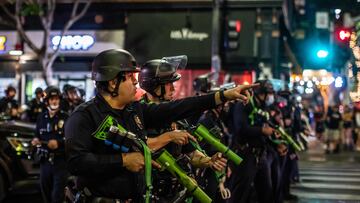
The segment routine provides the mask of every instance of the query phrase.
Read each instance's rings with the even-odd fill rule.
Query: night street
[[[118,202],[122,203],[360,203],[360,0],[45,0],[0,0],[0,203]]]
[[[320,144],[316,141],[314,148],[305,153],[301,153],[300,170],[300,182],[292,186],[292,193],[296,195],[300,198],[297,202],[302,203],[308,202],[311,203],[337,203],[335,202],[347,203],[360,202],[360,152],[344,152],[340,154],[336,154],[326,155],[324,151],[319,148]]]

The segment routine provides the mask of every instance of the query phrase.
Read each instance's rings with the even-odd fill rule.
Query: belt
[[[248,143],[236,143],[234,147],[242,152],[247,153],[245,152],[249,153],[249,152],[255,155],[255,156],[259,156],[263,153],[264,149],[264,147],[256,147],[252,146]]]

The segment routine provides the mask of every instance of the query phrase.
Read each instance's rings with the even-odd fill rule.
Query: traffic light
[[[345,43],[349,42],[351,35],[351,30],[343,28],[338,28],[335,32],[335,37],[337,41],[341,43]]]
[[[327,57],[329,54],[328,50],[324,49],[320,49],[316,51],[318,52],[316,54],[318,58],[327,58]]]
[[[227,20],[226,29],[227,33],[225,36],[225,48],[228,50],[237,50],[239,47],[239,38],[242,26],[242,24],[240,20]]]

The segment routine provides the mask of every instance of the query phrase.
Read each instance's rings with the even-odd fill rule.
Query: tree
[[[51,85],[54,84],[53,77],[53,64],[55,60],[59,54],[59,50],[60,46],[57,46],[54,51],[49,50],[50,36],[51,28],[54,21],[54,14],[56,6],[56,0],[8,0],[0,4],[1,9],[3,10],[7,17],[15,23],[16,29],[21,40],[23,42],[35,53],[41,66],[44,79],[47,85]],[[60,43],[66,33],[71,27],[75,23],[84,16],[88,9],[92,1],[93,0],[75,0],[73,4],[71,15],[69,19],[64,26],[60,34],[61,38]],[[31,15],[38,16],[40,19],[42,26],[43,36],[42,43],[41,47],[37,47],[25,31],[24,28],[26,17]],[[9,9],[8,5],[16,7],[13,12]],[[4,23],[9,23],[3,20]]]

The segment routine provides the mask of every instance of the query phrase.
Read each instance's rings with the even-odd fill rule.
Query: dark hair
[[[15,87],[11,86],[8,86],[6,90],[5,91],[6,94],[10,94],[8,93],[12,91],[16,93],[16,91]]]
[[[110,81],[96,81],[95,84],[97,90],[100,90],[100,92],[104,92],[111,93],[108,88],[109,82]],[[119,79],[122,82],[126,80],[125,74],[128,72],[120,72],[115,78]]]
[[[108,90],[108,81],[96,81],[95,84],[97,90],[106,91]]]

